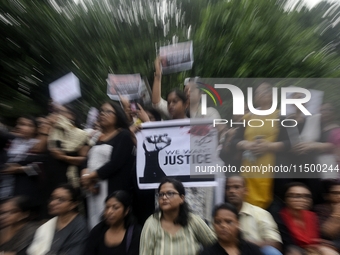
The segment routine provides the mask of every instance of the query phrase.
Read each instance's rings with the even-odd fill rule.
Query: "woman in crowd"
[[[296,127],[287,128],[292,145],[292,149],[288,156],[291,164],[297,166],[314,165],[318,163],[322,165],[330,163],[324,160],[325,158],[320,156],[333,152],[334,146],[333,144],[325,139],[322,142],[322,132],[321,127],[327,124],[328,120],[320,114],[314,114],[310,116],[306,116],[295,106],[295,112],[287,118],[294,119],[297,123]],[[309,172],[307,178],[300,179],[299,181],[305,183],[311,191],[314,204],[319,204],[323,202],[322,192],[319,191],[322,184],[320,177],[326,179],[332,176],[329,175],[336,173],[329,172],[324,176],[319,171]],[[300,93],[295,93],[291,96],[295,99],[299,99],[304,97],[304,94]]]
[[[155,68],[154,81],[152,89],[152,106],[161,113],[171,119],[181,119],[189,117],[191,118],[221,119],[219,112],[214,107],[207,107],[205,116],[201,114],[201,96],[202,92],[195,78],[189,78],[185,80],[185,84],[184,91],[176,90],[171,91],[167,96],[165,101],[161,96],[161,83],[162,73],[161,58],[157,57],[155,61]],[[214,197],[214,189],[210,187],[186,189],[187,193],[188,201],[195,201],[194,203],[190,204],[193,210],[199,214],[203,218],[208,221],[210,220]],[[223,193],[225,180],[222,178],[218,178],[218,185],[215,189],[216,196],[214,200],[222,202],[224,198],[219,195]],[[219,132],[223,130],[223,125],[218,125],[217,128]],[[184,105],[184,116],[182,111]],[[179,96],[180,94],[185,96]]]
[[[212,246],[204,249],[201,255],[223,255],[227,254],[232,255],[260,255],[262,254],[259,247],[242,239],[241,236],[239,226],[239,215],[237,210],[230,204],[222,204],[215,207],[213,213],[213,224],[218,241]]]
[[[212,107],[207,107],[207,111],[206,115],[201,115],[201,92],[198,87],[198,86],[193,79],[186,79],[185,84],[184,93],[187,99],[189,106],[189,99],[190,101],[190,109],[186,109],[186,114],[190,115],[191,118],[201,118],[216,119],[220,119],[220,115],[216,109]],[[167,101],[161,97],[161,82],[162,74],[161,61],[158,56],[155,61],[155,66],[154,81],[152,89],[152,101],[153,107],[166,116],[170,118],[174,118],[171,115],[167,106]]]
[[[30,117],[22,117],[18,119],[15,129],[15,133],[16,137],[12,140],[11,144],[7,152],[7,161],[0,171],[1,176],[0,199],[4,199],[16,196],[24,195],[29,197],[34,205],[37,206],[41,204],[39,175],[41,174],[40,168],[41,156],[37,153],[40,151],[35,150],[36,146],[40,144],[40,140],[36,138],[38,129],[35,119]]]
[[[77,114],[74,108],[69,105],[59,107],[55,121],[52,128],[49,133],[48,142],[48,147],[51,157],[49,158],[48,171],[48,179],[52,182],[49,184],[50,192],[63,183],[70,183],[75,187],[79,187],[79,172],[78,167],[86,160],[86,156],[89,149],[88,142],[88,136],[86,132],[78,128]]]
[[[249,113],[243,117],[246,123],[252,119],[262,120],[263,125],[260,127],[255,127],[248,125],[244,128],[241,126],[238,130],[233,142],[236,146],[237,149],[242,151],[242,166],[246,167],[251,166],[257,166],[266,165],[275,166],[277,153],[287,150],[290,146],[285,129],[279,127],[279,122],[274,122],[266,121],[266,119],[280,119],[280,115],[278,109],[272,113],[273,114],[262,116]],[[255,173],[248,173],[243,176],[247,178],[247,183],[248,195],[245,201],[256,206],[266,209],[270,206],[273,200],[274,175],[268,172],[260,177]],[[269,110],[272,106],[272,86],[267,83],[263,83],[256,88],[254,97],[255,106],[259,110]]]
[[[207,187],[203,188],[203,187],[196,188],[195,186],[191,188],[186,188],[186,194],[187,200],[191,208],[194,213],[199,215],[204,220],[208,221],[211,215],[212,207],[213,196],[213,192],[212,188]],[[172,119],[187,119],[188,98],[183,92],[177,89],[173,89],[168,93],[167,97],[168,106],[167,104],[169,117]]]
[[[318,216],[320,224],[320,233],[322,238],[326,240],[323,242],[332,247],[334,247],[340,253],[340,182],[335,180],[327,180],[325,187],[326,188],[325,197],[326,203],[315,206],[314,210]]]
[[[326,103],[321,106],[320,112],[321,114],[321,129],[322,127],[321,137],[320,141],[324,143],[329,143],[333,145],[333,150],[329,150],[328,153],[323,154],[318,157],[323,157],[325,160],[318,161],[318,163],[326,163],[328,166],[328,168],[336,169],[336,165],[340,169],[340,128],[339,121],[337,120],[334,106],[330,103]],[[324,179],[336,178],[340,177],[338,170],[330,173],[325,173]]]
[[[174,179],[165,179],[160,184],[158,190],[159,210],[146,221],[142,231],[140,246],[140,255],[156,255],[160,254],[169,255],[175,255],[179,254],[186,255],[193,255],[198,253],[201,245],[206,246],[213,244],[217,240],[214,234],[205,222],[199,217],[189,212],[189,209],[185,197],[185,190],[182,183]]]
[[[132,212],[130,195],[124,191],[116,191],[107,197],[105,201],[104,220],[95,227],[92,230],[89,236],[84,255],[139,255],[139,246],[141,230],[139,226],[134,224],[134,220]]]
[[[133,174],[134,186],[134,199],[133,203],[134,213],[140,225],[143,225],[147,218],[154,212],[155,208],[155,189],[143,190],[139,189],[137,182],[137,176],[135,170]],[[147,122],[161,121],[161,116],[158,111],[150,107],[143,108],[139,103],[137,108],[136,114],[139,120],[144,123]],[[135,125],[133,129],[135,133],[140,129],[140,125],[133,124]]]
[[[0,255],[2,250],[5,254],[26,255],[26,250],[31,243],[33,239],[34,234],[38,226],[36,222],[31,222],[30,216],[30,200],[26,197],[22,196],[18,196],[10,199],[4,202],[0,206]]]
[[[70,184],[63,184],[55,189],[51,195],[49,206],[49,214],[55,217],[39,227],[35,234],[33,241],[27,251],[27,255],[67,255],[82,254],[84,250],[85,242],[88,236],[87,224],[84,218],[79,214],[77,209],[80,199],[80,190],[74,187]]]
[[[102,105],[100,110],[99,123],[102,129],[102,134],[99,138],[95,146],[92,147],[88,155],[87,168],[83,170],[81,179],[83,186],[89,190],[89,194],[87,199],[88,203],[88,212],[90,227],[92,228],[99,223],[102,214],[104,210],[104,202],[106,197],[113,192],[119,190],[124,190],[130,193],[132,186],[132,171],[135,163],[133,135],[130,131],[128,123],[124,112],[120,106],[114,102],[109,102]]]
[[[316,254],[329,255],[338,254],[335,250],[329,247],[320,239],[319,226],[316,214],[306,209],[306,207],[312,199],[312,194],[306,185],[302,183],[291,183],[287,185],[287,189],[285,193],[285,199],[286,207],[281,210],[277,221],[283,242],[286,251],[293,251],[297,254]]]

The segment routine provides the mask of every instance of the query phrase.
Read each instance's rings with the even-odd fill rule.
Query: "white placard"
[[[161,47],[160,48],[159,52],[162,68],[162,70],[163,74],[167,74],[172,73],[179,72],[191,69],[193,64],[193,45],[192,41],[188,41],[188,42],[179,43],[167,46]]]
[[[94,108],[95,107],[91,107],[88,113],[87,118],[86,127],[87,129],[92,128],[98,117],[99,113],[98,109]]]
[[[140,189],[153,189],[157,188],[161,180],[165,177],[172,177],[182,181],[184,186],[189,187],[197,187],[216,186],[215,175],[209,173],[195,172],[196,167],[201,167],[222,164],[217,154],[217,130],[211,124],[201,124],[193,125],[193,122],[189,120],[176,120],[170,121],[155,122],[142,124],[142,130],[136,134],[137,138],[137,182]]]
[[[57,103],[62,105],[70,102],[80,97],[81,97],[81,93],[79,79],[72,73],[70,73],[49,84],[49,88],[50,96],[53,100],[53,102]]]

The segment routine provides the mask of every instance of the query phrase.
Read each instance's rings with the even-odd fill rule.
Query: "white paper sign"
[[[193,46],[192,41],[188,41],[188,42],[179,43],[167,46],[161,47],[160,48],[160,57],[162,68],[163,75],[164,74],[166,74],[189,70],[192,68],[193,62]]]
[[[207,166],[215,165],[220,162],[217,153],[217,130],[210,124],[193,125],[189,120],[166,121],[147,123],[142,124],[142,130],[137,133],[137,181],[140,189],[152,189],[157,188],[161,180],[165,177],[173,177],[183,182],[184,186],[189,187],[193,187],[216,186],[215,178],[215,174],[195,172],[197,166],[200,170]]]
[[[81,93],[79,79],[72,73],[70,73],[53,82],[49,84],[49,88],[50,96],[53,100],[53,102],[57,103],[62,105],[70,102],[80,97],[81,97]]]
[[[86,128],[93,128],[93,126],[96,121],[98,117],[99,113],[98,109],[97,109],[93,107],[91,107],[88,113],[87,117]]]
[[[137,99],[139,96],[139,89],[141,85],[142,82],[140,74],[136,74],[120,75],[109,74],[108,76],[107,85],[107,95],[113,100],[120,100],[119,95],[126,97],[131,100],[132,99]]]

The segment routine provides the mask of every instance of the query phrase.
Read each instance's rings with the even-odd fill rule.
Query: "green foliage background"
[[[340,9],[339,5],[322,2],[312,9],[305,8],[301,2],[291,7],[287,0],[153,0],[85,0],[81,1],[49,0],[3,0],[0,9],[1,48],[0,53],[0,116],[13,119],[22,114],[46,114],[49,97],[48,84],[71,71],[81,80],[82,98],[75,102],[85,116],[90,106],[95,106],[107,99],[106,92],[106,79],[108,73],[124,74],[141,73],[152,85],[154,68],[153,63],[159,46],[189,40],[194,41],[194,67],[190,71],[164,76],[162,82],[162,90],[164,94],[173,87],[182,87],[184,78],[190,76],[211,77],[260,78],[264,77],[273,78],[293,77],[298,78],[339,78],[340,57],[339,52],[339,17]],[[325,87],[326,95],[336,101],[336,106],[340,108],[339,87]],[[222,105],[222,110],[230,109],[231,103]]]

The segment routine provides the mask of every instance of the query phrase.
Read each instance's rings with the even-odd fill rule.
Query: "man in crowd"
[[[227,201],[236,207],[240,215],[240,226],[242,235],[244,239],[257,245],[261,248],[262,253],[266,255],[283,255],[280,251],[282,242],[277,225],[270,213],[259,207],[250,204],[243,201],[247,193],[246,184],[246,180],[240,176],[232,176],[227,179],[226,182],[225,196]]]

